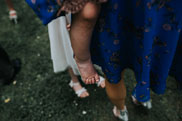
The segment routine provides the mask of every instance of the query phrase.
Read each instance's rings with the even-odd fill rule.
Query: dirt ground
[[[96,85],[86,86],[90,94],[89,98],[83,99],[77,98],[72,89],[68,85],[70,78],[66,71],[64,72],[56,74],[53,73],[52,64],[50,54],[49,42],[47,30],[47,27],[42,25],[39,19],[35,16],[33,12],[27,5],[24,0],[13,0],[15,8],[17,9],[20,19],[18,24],[14,25],[8,18],[8,11],[6,6],[4,0],[0,0],[0,45],[7,51],[11,58],[21,58],[22,62],[22,69],[16,79],[16,83],[6,86],[0,86],[0,121],[118,121],[113,117],[112,110],[113,106],[107,97],[104,89],[99,89]],[[182,121],[182,93],[177,88],[176,81],[171,77],[168,78],[167,83],[167,89],[165,94],[160,96],[152,93],[152,99],[153,107],[151,110],[147,110],[141,107],[137,107],[132,104],[130,96],[135,83],[134,73],[129,69],[127,69],[125,75],[125,81],[127,89],[127,98],[126,103],[129,113],[129,117],[130,121]],[[82,113],[86,111],[86,114]]]

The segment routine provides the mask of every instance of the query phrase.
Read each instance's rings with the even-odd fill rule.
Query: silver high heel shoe
[[[120,110],[116,108],[118,107],[114,106],[113,111],[114,116],[119,119],[124,121],[128,121],[128,112],[126,107],[125,105],[124,110]],[[117,113],[119,110],[119,114]]]
[[[15,23],[16,25],[18,23],[17,18],[18,20],[17,12],[14,10],[10,10],[9,13],[9,19]]]
[[[149,109],[153,108],[152,107],[152,102],[153,101],[149,100],[145,102],[138,102],[137,99],[133,96],[131,96],[132,100],[135,105],[141,105],[146,108]]]

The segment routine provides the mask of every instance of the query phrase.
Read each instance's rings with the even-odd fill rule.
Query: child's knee
[[[97,19],[98,13],[99,15],[99,5],[92,3],[87,3],[83,9],[82,14],[83,18],[89,20],[93,20]]]

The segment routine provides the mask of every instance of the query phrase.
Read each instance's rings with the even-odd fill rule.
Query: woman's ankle
[[[74,83],[80,82],[79,81],[77,77],[73,77],[72,80]]]
[[[126,108],[126,106],[124,105],[120,106],[116,106],[117,110],[125,110]]]
[[[15,9],[13,8],[9,8],[9,11],[15,11]]]

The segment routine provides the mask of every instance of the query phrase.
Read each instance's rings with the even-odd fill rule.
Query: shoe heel
[[[18,20],[16,18],[12,20],[14,24],[18,24]]]

